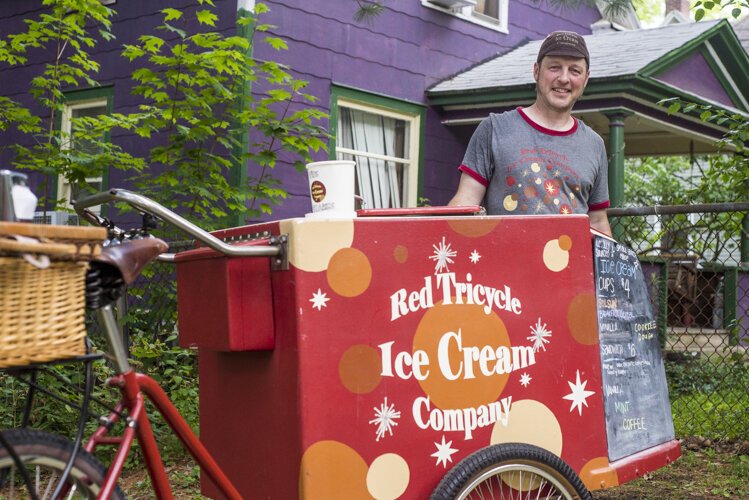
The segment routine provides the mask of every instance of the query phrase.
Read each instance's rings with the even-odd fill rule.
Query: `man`
[[[611,231],[606,213],[609,203],[607,179],[608,162],[603,139],[588,126],[571,116],[572,107],[581,95],[589,79],[589,53],[583,37],[573,32],[558,31],[549,34],[542,44],[533,68],[533,75],[536,82],[536,100],[531,106],[489,116],[481,122],[471,139],[460,168],[461,176],[458,190],[448,205],[477,205],[483,202],[489,214],[550,214],[587,213],[592,228],[610,235]]]

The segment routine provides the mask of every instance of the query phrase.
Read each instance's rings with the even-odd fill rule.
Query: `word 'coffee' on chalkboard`
[[[657,332],[657,326],[640,263],[632,250],[610,239],[596,236],[594,240],[594,255],[600,350],[609,460],[614,461],[675,438],[663,363]]]

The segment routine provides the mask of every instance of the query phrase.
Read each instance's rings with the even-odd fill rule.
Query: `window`
[[[77,149],[92,153],[96,153],[97,143],[76,139],[74,119],[82,117],[95,116],[108,113],[109,103],[106,96],[82,100],[70,100],[64,105],[61,122],[61,131],[63,139],[61,147],[69,150],[74,143]],[[82,190],[93,192],[102,191],[103,180],[101,176],[86,178],[83,185],[72,185],[61,175],[57,182],[58,187],[57,192],[58,199],[65,199],[67,208],[72,208],[71,200],[75,200],[77,196]]]
[[[421,0],[422,5],[451,14],[471,22],[478,24],[506,33],[507,31],[507,17],[509,0]]]
[[[473,8],[472,14],[480,18],[482,17],[493,22],[500,22],[500,0],[477,0],[476,4]]]
[[[399,108],[410,107],[415,109],[411,112],[390,109],[343,97],[337,97],[334,105],[337,112],[335,158],[356,161],[356,190],[358,195],[362,197],[365,208],[394,208],[410,206],[416,206],[417,200],[419,154],[418,149],[423,110],[419,106],[393,101]]]

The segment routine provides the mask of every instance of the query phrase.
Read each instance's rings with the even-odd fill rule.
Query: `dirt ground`
[[[726,499],[749,499],[749,441],[714,442],[696,437],[682,441],[683,456],[673,464],[658,470],[639,479],[612,489],[592,492],[594,500],[645,500]],[[175,498],[182,500],[200,499],[197,470],[188,458],[175,464],[167,465]],[[154,499],[146,473],[142,470],[133,470],[126,473],[120,485],[130,500]]]

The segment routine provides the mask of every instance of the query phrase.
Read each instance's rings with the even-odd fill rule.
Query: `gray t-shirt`
[[[591,211],[609,207],[608,183],[607,179],[608,163],[604,142],[598,134],[578,119],[570,130],[561,132],[547,129],[534,122],[519,108],[499,114],[492,114],[481,122],[472,137],[459,170],[469,175],[487,187],[484,203],[487,213],[492,215],[513,214],[556,214],[575,213],[586,214]]]

